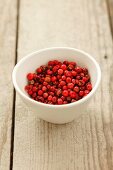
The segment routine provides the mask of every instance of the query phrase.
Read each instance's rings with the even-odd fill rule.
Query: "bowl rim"
[[[96,91],[99,85],[101,78],[101,72],[100,67],[96,60],[89,54],[82,50],[76,48],[68,47],[48,47],[50,48],[46,48],[38,50],[27,55],[20,60],[14,67],[12,74],[12,78],[13,84],[17,92],[25,99],[31,103],[37,105],[38,107],[38,105],[49,108],[62,108],[67,107],[67,108],[69,107],[76,106],[85,102],[89,100],[93,95]],[[16,74],[17,70],[22,63],[26,60],[33,56],[33,55],[38,54],[45,51],[52,50],[63,50],[61,49],[66,50],[72,50],[83,54],[84,55],[85,55],[94,63],[97,70],[97,80],[95,84],[95,85],[92,90],[88,95],[81,99],[75,102],[67,104],[59,105],[55,105],[47,104],[36,101],[32,99],[28,96],[23,93],[19,87],[16,81]]]

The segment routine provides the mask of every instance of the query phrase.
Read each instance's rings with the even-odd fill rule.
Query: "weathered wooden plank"
[[[111,30],[112,38],[113,36],[113,0],[106,0],[108,11],[109,18],[109,22]]]
[[[15,133],[14,158],[14,170],[54,170],[109,170],[113,170],[113,109],[112,105],[113,99],[112,97],[113,93],[113,79],[112,72],[113,64],[112,57],[113,53],[112,48],[112,41],[108,18],[106,1],[96,0],[76,0],[74,1],[70,0],[66,1],[62,0],[55,1],[49,0],[40,0],[36,1],[28,0],[22,0],[20,6],[20,23],[19,36],[18,59],[31,51],[46,47],[55,46],[68,46],[80,48],[92,54],[100,64],[102,71],[102,81],[98,92],[92,102],[89,111],[78,119],[71,123],[64,125],[55,125],[39,120],[37,116],[30,112],[22,102],[19,97],[17,97],[16,108]]]
[[[13,96],[13,87],[11,81],[11,73],[14,66],[15,60],[15,54],[16,34],[16,14],[17,10],[16,5],[16,1],[14,0],[3,0],[5,1],[0,0],[0,170],[8,170],[10,165],[10,155],[11,135],[11,130],[12,116]]]

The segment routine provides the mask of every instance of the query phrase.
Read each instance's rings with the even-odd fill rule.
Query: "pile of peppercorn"
[[[47,65],[43,65],[36,69],[35,73],[28,73],[27,76],[28,83],[27,84],[25,87],[25,89],[29,96],[34,100],[47,104],[52,104],[57,105],[66,104],[78,101],[79,100],[86,96],[88,94],[89,94],[92,89],[92,85],[90,80],[90,76],[88,72],[87,68],[83,68],[79,66],[77,66],[76,62],[63,61],[63,62],[56,60],[52,60],[54,61],[49,61]]]

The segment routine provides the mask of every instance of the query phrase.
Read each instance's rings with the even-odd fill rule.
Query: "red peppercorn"
[[[68,89],[66,85],[62,87],[63,90],[67,90]]]
[[[52,78],[51,76],[51,81],[54,82],[55,82],[57,78],[55,77],[57,76],[53,76]]]
[[[37,96],[36,92],[32,94],[32,97],[35,98]]]
[[[57,78],[58,80],[61,79],[61,75],[57,75]]]
[[[62,93],[61,89],[57,89],[56,94],[58,96]]]
[[[62,64],[61,67],[62,70],[66,70],[67,68],[68,67],[64,64]]]
[[[29,84],[34,84],[35,82],[36,81],[33,80],[29,81]]]
[[[92,90],[92,86],[91,83],[88,83],[86,86],[87,90],[91,91]]]
[[[32,89],[33,87],[34,86],[30,84],[29,87],[29,89]]]
[[[68,68],[70,70],[74,69],[74,67],[71,63],[70,65],[69,63]]]
[[[80,90],[82,91],[79,91],[79,96],[83,97],[84,95],[84,91]]]
[[[79,96],[76,92],[76,96],[75,99],[76,101],[79,100]]]
[[[69,103],[71,101],[71,97],[69,96],[66,98]]]
[[[37,91],[37,87],[34,86],[32,89],[33,92],[36,92]]]
[[[29,73],[28,75],[27,73],[27,78],[29,81],[33,80],[34,76],[34,74],[33,73]]]
[[[38,96],[39,94],[41,96],[43,93],[42,89],[41,91],[40,89],[38,92]]]
[[[76,92],[72,91],[70,91],[70,97],[72,98],[76,98]]]
[[[77,84],[78,86],[79,80],[75,79],[75,84]]]
[[[77,74],[76,79],[80,80],[81,78],[79,74],[78,76]]]
[[[49,85],[48,84],[48,83],[44,81],[43,84],[45,86]]]
[[[42,85],[41,84],[38,86],[38,90],[41,90],[42,89]]]
[[[68,65],[70,63],[68,61],[64,61],[63,64]]]
[[[63,74],[63,69],[58,69],[58,74],[61,75]]]
[[[75,68],[75,70],[77,73],[81,73],[82,72],[82,68],[78,66]]]
[[[87,68],[82,68],[84,74],[87,74],[88,72]]]
[[[64,101],[66,98],[63,96],[61,96],[61,99]]]
[[[62,78],[62,80],[66,80],[66,76],[64,75],[60,78]]]
[[[69,89],[73,89],[74,85],[73,83],[68,83],[67,86]]]
[[[52,79],[48,76],[45,77],[45,82],[50,82],[51,80]]]
[[[79,86],[84,86],[84,84],[85,84],[83,80],[79,80],[78,85]]]
[[[83,72],[79,74],[81,75],[79,76],[84,77],[84,73]]]
[[[67,104],[69,102],[65,101],[64,100],[63,104]]]
[[[26,91],[30,90],[29,89],[29,85],[26,85],[25,88]]]
[[[54,92],[55,91],[55,87],[53,86],[51,86],[50,89],[50,91]]]
[[[74,78],[77,74],[77,72],[76,71],[72,71],[72,76],[74,76]]]
[[[49,92],[49,95],[54,96],[54,92]]]
[[[84,92],[85,96],[87,93],[88,95],[90,91],[89,90],[85,90]]]
[[[81,86],[83,87],[80,87],[80,90],[85,90],[85,86]]]
[[[72,79],[69,77],[67,77],[66,80],[67,83],[71,83]]]
[[[88,79],[85,77],[83,77],[82,80],[86,83]]]
[[[28,94],[31,95],[33,94],[33,91],[32,90],[28,90]]]
[[[64,90],[62,93],[63,96],[67,97],[68,95],[68,90]]]
[[[41,73],[42,71],[42,69],[41,68],[37,68],[36,71],[37,73]]]
[[[62,88],[63,87],[59,84],[58,83],[58,88]]]
[[[88,82],[90,80],[90,76],[88,75],[85,76],[87,79]]]
[[[54,62],[53,61],[49,61],[48,64],[48,66],[53,66],[54,64]]]
[[[72,79],[72,83],[75,84],[76,84],[76,80],[74,79]]]
[[[76,100],[74,99],[72,99],[71,102],[76,102]]]
[[[55,103],[57,102],[57,97],[55,96],[52,98],[52,102]]]
[[[70,62],[71,65],[76,66],[76,62]]]
[[[57,103],[58,101],[58,105],[59,105],[63,104],[63,100],[60,98],[58,98]]]
[[[66,70],[65,69],[65,73],[64,71],[66,77],[71,77],[72,75],[72,73],[70,71]]]
[[[43,93],[43,97],[46,98],[48,97],[48,93],[46,92],[47,93]]]
[[[50,94],[48,97],[48,101],[52,101],[52,96]]]
[[[39,96],[39,101],[44,102],[44,98],[41,96]]]
[[[48,84],[47,87],[47,89],[50,89],[51,86]]]
[[[79,87],[77,86],[75,86],[73,90],[76,92],[79,92]]]
[[[45,86],[43,86],[42,89],[42,91],[46,92],[47,91],[47,87]]]
[[[49,69],[48,71],[47,69],[47,74],[50,75],[52,75],[52,71]]]
[[[60,85],[63,86],[67,83],[64,81],[60,81]]]

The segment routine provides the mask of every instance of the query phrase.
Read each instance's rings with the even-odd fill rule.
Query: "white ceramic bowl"
[[[95,93],[99,85],[101,77],[101,73],[100,68],[98,64],[95,60],[95,59],[85,52],[82,51],[74,48],[60,47],[54,47],[52,48],[48,48],[32,53],[20,60],[16,66],[14,68],[12,75],[13,83],[16,90],[20,96],[27,105],[42,119],[49,122],[54,123],[60,124],[70,122],[75,119],[81,114],[85,112],[89,102],[92,97]],[[76,102],[68,104],[62,105],[52,105],[41,103],[31,99],[27,94],[24,89],[25,85],[27,84],[26,75],[30,72],[34,72],[35,69],[39,66],[45,64],[50,60],[55,60],[53,59],[57,59],[61,61],[67,60],[70,61],[76,61],[78,65],[88,68],[91,78],[91,80],[93,87],[92,91],[85,97],[82,99]]]

